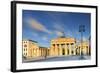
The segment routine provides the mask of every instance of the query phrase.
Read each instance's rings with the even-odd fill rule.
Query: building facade
[[[75,39],[74,38],[70,38],[62,37],[64,38],[61,37],[59,38],[58,38],[51,40],[50,54],[50,56],[63,56],[76,55],[82,55],[82,54],[86,55],[90,55],[90,53],[89,42],[84,42],[84,40],[81,44],[81,42],[78,44],[77,44]]]
[[[77,45],[76,46],[76,55],[83,55],[81,54],[86,55],[90,55],[90,51],[91,53],[90,49],[91,51],[89,44],[89,42],[87,41],[83,41],[81,44],[81,42]]]
[[[39,44],[35,41],[31,40],[23,40],[22,42],[22,46],[23,50],[22,48],[23,56],[24,58],[29,59],[40,57],[45,57],[45,55],[50,55],[48,54],[49,52],[48,51],[49,49],[45,47],[41,47],[37,45]]]
[[[63,56],[78,55],[90,55],[91,51],[90,45],[88,41],[85,41],[77,43],[76,40],[76,39],[68,37],[60,37],[58,38],[52,39],[50,45],[50,47],[49,48],[45,47],[40,47],[36,41],[28,40],[23,40],[22,42],[22,46],[23,50],[22,48],[23,53],[23,57],[27,59],[30,59],[40,57],[45,57],[46,58],[48,56]]]
[[[58,38],[51,40],[51,45],[50,49],[51,47],[50,52],[51,57],[52,56],[56,56],[69,55],[75,55],[75,46],[76,40],[73,38]]]

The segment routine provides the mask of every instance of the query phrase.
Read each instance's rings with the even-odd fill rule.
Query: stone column
[[[57,44],[55,44],[55,53],[57,57],[58,55],[58,49],[59,49]]]
[[[39,56],[41,56],[41,52],[39,47]]]
[[[51,53],[53,57],[54,55],[55,49],[53,45],[52,46]]]
[[[42,58],[43,56],[43,48],[42,50]]]
[[[38,47],[38,56],[40,56],[40,52]]]
[[[51,53],[52,48],[50,47],[49,55],[52,56],[52,51]]]
[[[34,49],[32,49],[32,57],[34,57]]]
[[[74,51],[74,55],[76,55],[76,51],[75,42],[73,45]]]
[[[36,49],[34,49],[34,57],[36,57]]]
[[[57,44],[57,56],[59,56],[59,46]]]
[[[52,44],[51,43],[50,52],[50,56],[53,56],[53,49],[54,49]]]
[[[36,49],[36,58],[37,56],[37,47]]]
[[[55,56],[55,45],[52,45],[52,56]]]
[[[37,49],[37,58],[39,55],[39,49]]]
[[[52,56],[52,48],[50,47],[49,55]]]

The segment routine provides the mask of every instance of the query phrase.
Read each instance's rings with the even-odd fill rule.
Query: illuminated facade
[[[23,47],[22,45],[23,49],[22,48],[23,52],[23,57],[29,59],[33,58],[40,57],[47,55],[49,55],[48,52],[49,49],[45,48],[47,47],[39,47],[37,42],[32,40],[23,40],[22,43]]]
[[[52,56],[56,56],[69,55],[75,55],[75,46],[76,40],[73,38],[57,38],[52,40],[51,39],[51,44],[50,55]]]
[[[77,44],[75,39],[73,38],[60,37],[52,40],[51,41],[51,45],[50,49],[51,47],[50,52],[50,56],[62,56],[66,55],[64,56],[73,55],[82,55],[82,54],[86,55],[90,55],[90,53],[89,42],[82,42],[81,44],[81,42]]]
[[[87,41],[84,42],[84,40],[81,44],[81,42],[77,43],[76,40],[76,39],[68,37],[61,37],[53,39],[52,38],[50,45],[51,45],[50,48],[42,47],[40,47],[36,41],[28,40],[23,40],[22,43],[23,47],[22,45],[23,49],[22,48],[23,52],[23,57],[29,59],[40,57],[55,56],[63,56],[78,55],[82,55],[82,54],[86,55],[90,55],[91,51],[89,50],[91,50],[89,44],[89,42]]]
[[[90,49],[91,51],[89,44],[89,42],[87,41],[83,41],[85,42],[80,43],[77,45],[76,46],[76,55],[81,55],[82,54],[86,55],[90,55],[90,51],[91,53]]]

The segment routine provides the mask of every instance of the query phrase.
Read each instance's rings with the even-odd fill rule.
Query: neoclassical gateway
[[[68,38],[70,37],[66,38],[61,37],[59,38],[58,38],[51,40],[50,55],[52,56],[56,56],[69,55],[79,55],[83,54],[88,55],[90,54],[90,50],[89,43],[88,41],[85,41],[81,43],[82,42],[78,43],[74,38]]]
[[[89,42],[89,40],[81,42],[76,42],[78,41],[74,38],[68,37],[57,37],[59,38],[52,39],[50,45],[50,47],[42,47],[38,45],[38,42],[31,40],[23,40],[22,43],[23,57],[28,58],[34,58],[38,57],[53,56],[51,57],[55,56],[53,57],[58,56],[62,56],[77,55],[82,55],[82,54],[86,55],[90,55],[91,54],[91,50]]]

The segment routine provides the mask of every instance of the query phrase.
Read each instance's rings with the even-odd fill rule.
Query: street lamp
[[[85,32],[85,25],[80,25],[79,27],[79,31],[81,34],[81,58],[83,58],[83,47],[82,43],[83,41],[83,32]]]

